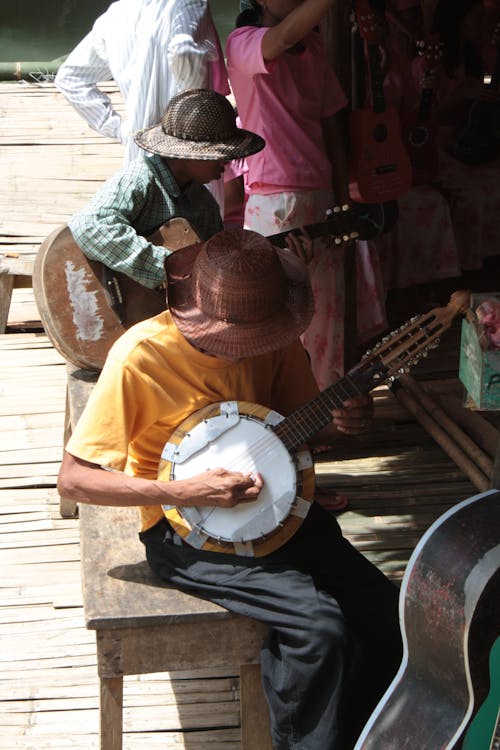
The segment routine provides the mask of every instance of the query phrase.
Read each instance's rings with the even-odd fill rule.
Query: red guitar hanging
[[[441,46],[438,35],[433,35],[428,42],[422,43],[420,52],[425,58],[426,63],[419,106],[417,110],[405,116],[402,120],[402,129],[403,141],[408,152],[412,167],[413,177],[413,185],[430,184],[437,174],[438,166],[438,152],[435,129],[431,117],[431,111],[435,81],[442,54]]]
[[[386,104],[383,86],[383,76],[381,68],[379,43],[380,39],[379,25],[368,0],[355,0],[355,13],[359,32],[365,43],[369,70],[372,106],[352,111],[350,115],[349,190],[351,198],[360,202],[384,201],[395,200],[403,195],[410,189],[412,182],[412,173],[410,160],[402,141],[400,118],[395,108]]]

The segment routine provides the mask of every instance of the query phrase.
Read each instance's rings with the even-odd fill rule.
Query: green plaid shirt
[[[71,218],[68,224],[76,242],[88,258],[99,261],[110,268],[128,275],[146,287],[155,288],[165,281],[164,259],[170,252],[167,248],[151,244],[145,238],[167,221],[175,217],[182,217],[188,220],[201,239],[207,239],[223,228],[218,205],[206,187],[194,182],[181,191],[168,167],[161,157],[149,154],[133,161],[128,166],[111,177],[94,196],[85,208]]]

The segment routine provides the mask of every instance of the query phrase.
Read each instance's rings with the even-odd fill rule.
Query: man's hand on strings
[[[202,473],[187,480],[177,480],[177,490],[180,483],[186,484],[182,489],[182,506],[213,506],[231,508],[241,503],[252,502],[256,500],[263,485],[263,477],[258,473],[254,475],[231,471],[221,468],[216,468]]]

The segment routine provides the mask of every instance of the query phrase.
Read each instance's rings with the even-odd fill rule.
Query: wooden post
[[[351,62],[351,3],[346,0],[338,0],[322,24],[322,34],[328,58],[347,96],[351,96],[352,67]],[[343,268],[344,274],[344,292],[345,296],[344,311],[344,367],[346,371],[356,364],[358,357],[357,294],[357,241],[350,241],[343,246],[344,260]],[[348,150],[347,123],[348,113],[346,109],[342,115],[343,119],[342,123],[345,139],[346,154]]]
[[[7,273],[2,273],[0,270],[0,334],[5,333],[8,319],[14,281],[14,276]]]
[[[242,664],[240,668],[240,705],[241,727],[241,744],[242,750],[272,750],[270,735],[269,709],[263,693],[261,679],[261,669],[259,664]]]
[[[396,397],[417,420],[428,433],[466,475],[480,492],[486,491],[489,487],[489,479],[457,444],[452,440],[448,434],[425,409],[418,400],[397,381],[392,385],[392,390]]]
[[[100,750],[122,750],[123,701],[123,675],[118,677],[108,678],[100,677]]]

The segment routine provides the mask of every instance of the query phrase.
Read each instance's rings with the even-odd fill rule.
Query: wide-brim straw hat
[[[196,347],[213,355],[230,358],[244,358],[277,350],[290,344],[309,326],[313,313],[313,297],[308,271],[304,263],[290,251],[275,247],[258,233],[233,227],[220,232],[207,241],[181,249],[168,256],[165,262],[168,306],[173,319],[182,334]]]
[[[149,128],[141,130],[135,135],[135,142],[143,149],[172,159],[229,160],[243,158],[259,151],[266,145],[264,139],[250,131],[237,127],[235,111],[227,98],[214,91],[206,89],[190,89],[171,98],[161,122]]]

